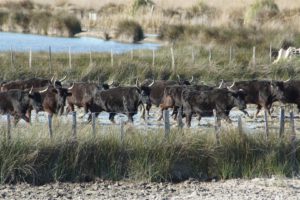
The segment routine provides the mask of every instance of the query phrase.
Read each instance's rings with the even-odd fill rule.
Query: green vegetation
[[[71,133],[65,127],[71,124],[63,124],[56,126],[54,138],[50,140],[42,128],[43,124],[36,124],[27,130],[14,128],[12,141],[8,141],[3,138],[5,131],[1,130],[0,161],[0,183],[24,181],[35,184],[40,184],[52,181],[88,181],[98,178],[117,180],[124,179],[154,181],[180,181],[189,178],[196,178],[202,180],[213,178],[219,178],[223,179],[236,178],[268,177],[275,175],[292,176],[293,164],[291,157],[291,145],[288,135],[284,138],[280,139],[272,133],[268,141],[263,135],[258,133],[251,135],[240,135],[234,130],[221,132],[220,144],[216,144],[214,132],[205,133],[193,130],[184,130],[180,132],[172,130],[168,139],[164,138],[163,132],[159,130],[148,131],[135,129],[127,129],[124,142],[121,142],[118,129],[99,128],[95,137],[91,133],[91,127],[82,125],[78,132],[77,140],[71,139]],[[299,143],[297,143],[296,164],[300,158]]]
[[[245,22],[248,23],[255,22],[262,23],[271,18],[279,14],[279,9],[277,5],[274,1],[275,0],[256,0],[256,2],[249,7],[245,15]]]
[[[116,38],[119,40],[132,43],[135,43],[144,39],[144,33],[142,27],[137,22],[130,20],[123,20],[118,23],[116,33]]]

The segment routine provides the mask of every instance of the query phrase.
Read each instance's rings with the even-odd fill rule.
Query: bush
[[[199,17],[207,17],[208,19],[212,19],[216,17],[218,12],[217,9],[206,4],[202,1],[199,1],[197,4],[187,9],[186,14],[186,18],[190,18]]]
[[[267,20],[279,14],[279,9],[277,5],[274,1],[275,0],[258,0],[253,4],[252,4],[246,12],[245,15],[245,23],[252,23],[254,22],[263,23]]]
[[[8,20],[9,16],[9,13],[6,11],[0,11],[0,26],[4,25]]]
[[[162,25],[159,30],[159,39],[162,40],[166,40],[172,42],[174,42],[178,40],[183,39],[183,37],[185,30],[186,26],[182,25]]]
[[[22,31],[25,32],[29,32],[29,28],[30,20],[31,18],[29,13],[22,11],[19,11],[15,12],[12,16],[12,22],[22,27]]]
[[[139,8],[147,6],[154,5],[154,2],[150,0],[133,0],[131,7],[131,11],[133,15]]]
[[[75,35],[77,33],[81,32],[81,26],[80,22],[75,16],[67,14],[62,13],[58,13],[60,14],[55,15],[52,19],[53,26],[56,31],[59,31],[61,35],[65,35],[71,37]]]
[[[123,20],[118,23],[116,33],[116,38],[120,40],[120,41],[129,42],[135,43],[144,39],[144,33],[142,28],[137,22],[130,20]]]

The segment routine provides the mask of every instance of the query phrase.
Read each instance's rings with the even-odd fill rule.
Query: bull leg
[[[200,112],[198,115],[198,126],[200,126],[201,116]]]
[[[13,122],[15,128],[20,119],[20,117],[16,115],[17,116],[12,116],[14,117]]]
[[[22,115],[21,118],[26,121],[28,125],[32,125],[30,124],[30,120],[26,115]]]
[[[192,113],[185,113],[186,119],[186,124],[189,129],[191,126]]]
[[[75,108],[74,109],[74,104],[68,104],[68,106],[66,110],[66,114],[68,114],[70,112],[74,112]]]
[[[114,119],[114,115],[115,117],[116,113],[109,113],[109,119],[114,125],[116,123]]]
[[[88,105],[84,105],[83,108],[84,108],[84,112],[82,116],[79,116],[79,118],[82,118],[88,113],[89,109]]]
[[[171,116],[173,116],[173,119],[176,120],[177,118],[178,112],[178,108],[179,107],[175,106],[173,107],[173,111]]]
[[[255,117],[256,119],[262,107],[261,105],[257,105],[257,111],[255,115]]]
[[[152,105],[150,104],[146,104],[147,115],[149,118],[150,114],[151,113],[149,113]]]
[[[128,120],[128,122],[133,124],[133,115],[136,113],[129,113],[127,114]]]
[[[161,121],[163,117],[163,113],[164,109],[161,109],[159,119],[158,117],[158,121]]]

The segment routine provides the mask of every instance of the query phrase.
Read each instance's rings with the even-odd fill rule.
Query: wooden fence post
[[[175,74],[175,60],[173,47],[171,47],[170,52],[171,50],[171,55],[172,65],[172,69]]]
[[[285,111],[284,106],[281,106],[280,109],[280,126],[279,133],[279,137],[282,137],[284,133],[285,118]]]
[[[254,45],[253,49],[253,53],[252,58],[253,66],[256,66],[256,48]]]
[[[120,134],[121,142],[124,143],[125,134],[124,131],[124,122],[122,118],[120,118]]]
[[[296,134],[294,120],[294,114],[292,110],[290,112],[290,119],[291,135],[291,145],[292,147],[291,158],[293,170],[293,176],[295,176],[298,172],[298,170],[296,160],[296,148],[297,150],[296,143]]]
[[[290,121],[291,135],[295,135],[295,130],[294,115],[293,110],[291,110],[290,113]]]
[[[133,60],[133,49],[131,49],[131,60]]]
[[[69,68],[72,69],[72,62],[71,51],[71,47],[69,47]]]
[[[269,62],[272,63],[272,44],[270,42],[269,55]]]
[[[164,110],[163,113],[164,120],[164,124],[165,138],[168,138],[169,137],[170,129],[169,115],[169,111],[168,110]]]
[[[209,59],[209,64],[211,64],[212,56],[212,51],[210,47],[209,50],[209,54],[208,61]]]
[[[192,63],[194,64],[195,63],[195,59],[194,48],[192,48]]]
[[[32,66],[32,51],[30,47],[29,52],[29,67],[31,70]]]
[[[215,127],[215,131],[217,144],[220,144],[220,135],[219,137],[220,131],[220,125],[221,125],[218,120],[215,108],[213,111],[213,112],[215,124],[214,127]]]
[[[74,112],[76,111],[72,112],[72,135],[73,139],[76,139],[77,137],[77,125],[76,116],[76,112]]]
[[[238,130],[240,135],[244,134],[243,133],[242,122],[241,116],[238,116]]]
[[[48,121],[49,135],[52,140],[53,135],[52,126],[52,115],[48,114]]]
[[[156,66],[155,65],[155,50],[153,48],[152,53],[152,67]]]
[[[96,117],[95,113],[92,113],[92,132],[93,136],[96,136]]]
[[[89,65],[92,65],[92,53],[90,48],[89,50],[89,56],[90,60],[89,61]]]
[[[229,53],[229,63],[233,62],[232,61],[232,46],[230,46]]]
[[[268,119],[268,115],[267,110],[264,110],[264,114],[265,126],[265,131],[266,137],[268,140],[269,136],[269,132]]]
[[[182,129],[183,127],[182,115],[183,113],[182,114],[182,109],[180,108],[179,107],[178,112],[177,118],[178,128]]]
[[[51,46],[49,46],[49,66],[50,74],[52,74],[52,59],[51,50]]]
[[[114,59],[113,50],[111,48],[111,65],[113,68],[114,64]]]
[[[12,47],[10,47],[10,57],[11,63],[11,67],[14,68],[14,57]]]
[[[10,140],[11,140],[11,121],[10,114],[7,114],[7,139]]]

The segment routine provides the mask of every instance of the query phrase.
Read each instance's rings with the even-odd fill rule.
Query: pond
[[[124,53],[133,50],[142,49],[157,50],[160,46],[160,44],[150,43],[142,43],[138,44],[122,43],[114,41],[106,41],[101,39],[89,37],[77,37],[73,38],[59,37],[53,37],[40,35],[28,34],[5,32],[0,32],[0,52],[9,51],[11,50],[19,52],[29,51],[31,49],[32,52],[48,52],[51,45],[51,51],[56,53],[65,52],[69,51],[69,47],[72,53],[86,53],[91,51],[94,52],[103,52]]]

